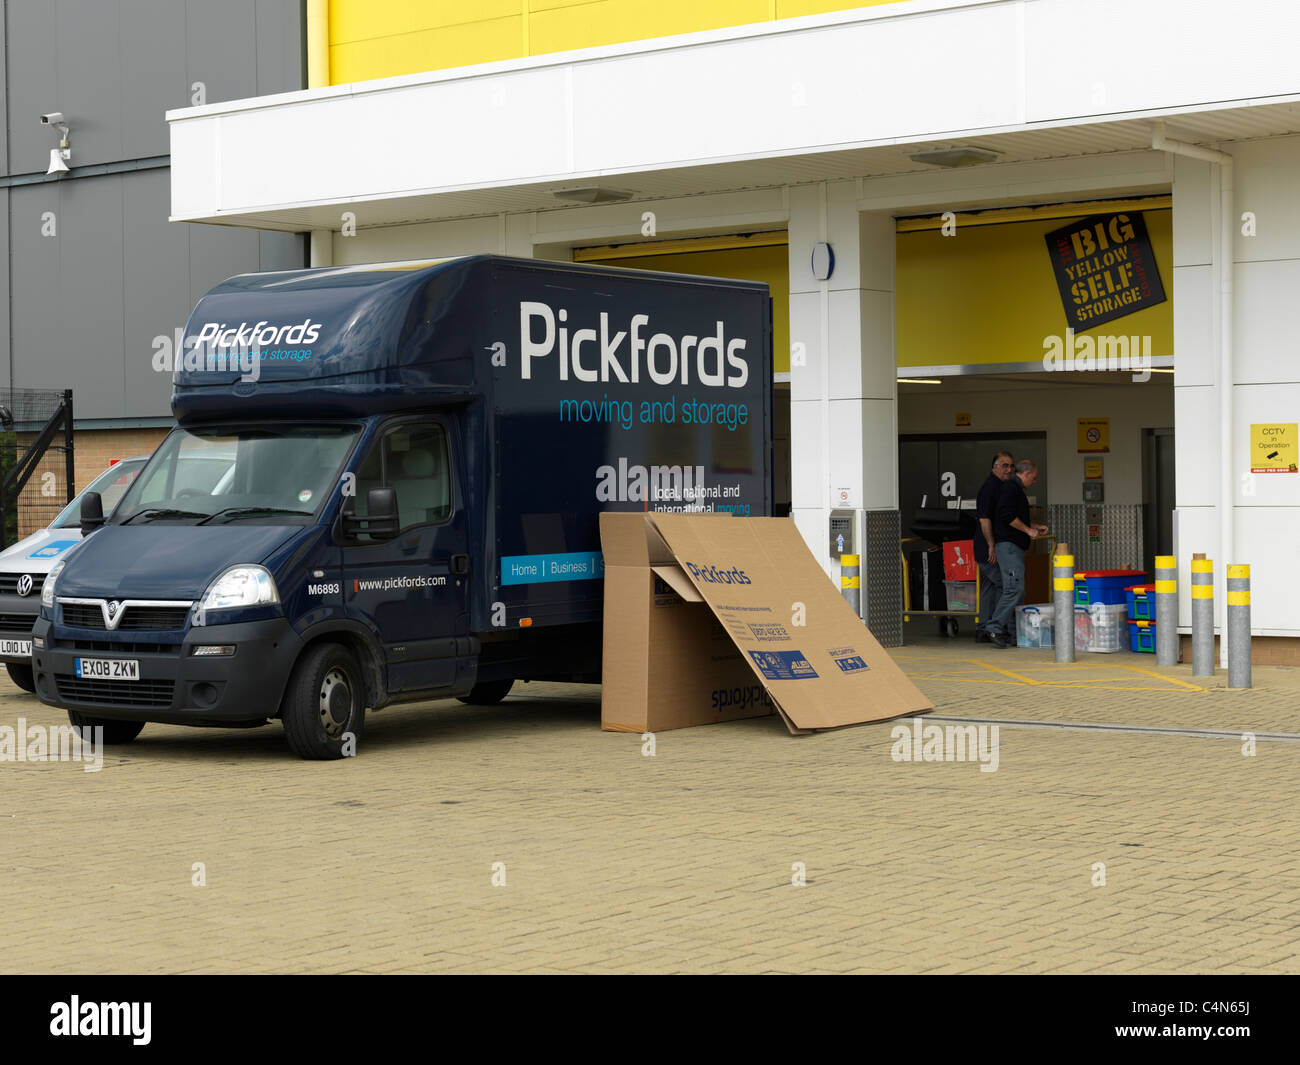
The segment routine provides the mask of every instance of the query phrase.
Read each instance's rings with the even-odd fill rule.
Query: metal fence
[[[7,547],[50,523],[74,496],[73,403],[71,390],[0,389],[0,547]]]

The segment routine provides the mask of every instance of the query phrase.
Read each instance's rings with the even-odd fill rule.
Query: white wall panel
[[[1137,4],[1130,0],[1070,0],[1054,3],[1025,4],[1025,45],[1027,121],[1040,121],[1105,112],[1123,112],[1175,106],[1188,102],[1259,97],[1295,91],[1294,61],[1296,40],[1300,35],[1300,7],[1291,0],[1156,0]]]
[[[1297,194],[1300,171],[1300,137],[1290,136],[1243,142],[1230,147],[1235,159],[1235,240],[1237,261],[1262,261],[1300,258],[1300,198]],[[1242,235],[1240,217],[1245,210],[1255,214],[1255,237]]]
[[[1218,292],[1213,285],[1213,268],[1207,265],[1174,267],[1172,287],[1176,379],[1179,386],[1195,386],[1212,385],[1217,377],[1217,345],[1214,322]]]
[[[828,494],[826,472],[823,466],[821,442],[823,438],[825,418],[821,401],[791,401],[792,508],[824,508],[827,504]]]
[[[820,399],[824,393],[824,373],[822,361],[822,298],[820,292],[797,292],[791,294],[789,309],[790,340],[792,349],[790,375],[791,395],[792,401],[808,401]],[[803,366],[795,363],[799,353],[798,345],[802,345]]]
[[[1300,260],[1293,258],[1274,261],[1237,263],[1236,270],[1234,333],[1234,379],[1239,383],[1300,382]]]
[[[1206,265],[1211,263],[1217,223],[1215,211],[1218,192],[1218,167],[1208,162],[1170,154],[1173,165],[1173,229],[1172,238],[1174,267]]]
[[[1177,435],[1175,460],[1176,504],[1179,508],[1214,505],[1218,498],[1218,474],[1220,458],[1219,409],[1216,390],[1211,386],[1185,387],[1180,385],[1175,388],[1175,426]]]

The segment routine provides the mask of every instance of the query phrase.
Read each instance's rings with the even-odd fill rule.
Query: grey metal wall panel
[[[190,106],[191,98],[184,44],[186,37],[186,13],[184,5],[171,0],[120,0],[119,30],[120,62],[124,75],[121,86],[122,152],[124,158],[144,158],[169,154],[168,132],[164,116],[167,109]]]
[[[257,83],[259,95],[296,91],[306,87],[303,50],[303,12],[300,0],[256,0],[257,64]]]
[[[125,405],[121,416],[156,416],[169,411],[172,375],[153,369],[155,337],[164,337],[173,342],[176,329],[183,327],[192,308],[187,270],[176,267],[188,262],[189,228],[167,222],[169,171],[157,170],[131,175],[123,184],[124,347]]]
[[[122,177],[112,176],[57,184],[11,189],[13,257],[13,359],[15,384],[22,387],[74,388],[78,418],[118,417],[124,398],[122,351],[123,310],[121,213]],[[40,212],[57,196],[58,238],[40,236]]]
[[[206,101],[210,103],[256,96],[262,92],[257,83],[257,24],[254,0],[223,0],[219,4],[207,0],[189,0],[186,4],[186,49],[188,57],[187,84],[202,80],[206,88]]]
[[[8,101],[9,173],[44,172],[48,164],[50,149],[58,145],[57,134],[39,123],[39,114],[56,110],[68,111],[71,105],[58,101],[56,61],[58,55],[57,6],[40,0],[9,0],[5,7],[8,36]]]
[[[205,293],[221,282],[235,275],[258,271],[259,234],[254,231],[222,226],[186,225],[190,236],[189,259],[189,288],[191,309]]]
[[[4,17],[0,17],[0,117],[8,121],[9,111],[7,37],[7,21]],[[8,162],[9,156],[8,135],[0,138],[0,174],[9,175]]]
[[[10,304],[8,300],[10,263],[8,255],[1,255],[0,260],[0,294],[5,295],[0,300],[0,387],[12,387],[12,370],[10,344]],[[9,189],[0,189],[0,248],[8,249],[9,245]]]
[[[1118,569],[1141,569],[1143,564],[1144,544],[1143,523],[1144,509],[1142,504],[1112,504],[1098,505],[1072,504],[1054,504],[1049,507],[1049,525],[1058,542],[1067,542],[1075,559],[1075,571]],[[1089,540],[1087,516],[1090,510],[1101,511],[1102,541],[1094,544]]]
[[[8,321],[0,313],[0,382],[23,387],[75,388],[78,420],[168,417],[171,379],[153,370],[154,337],[174,334],[201,295],[228,276],[260,270],[301,268],[306,244],[301,236],[167,223],[170,173],[166,169],[129,171],[115,176],[78,177],[76,168],[101,163],[127,163],[169,153],[164,111],[191,104],[191,82],[204,81],[208,102],[300,89],[303,81],[302,6],[293,0],[7,0],[0,41],[1,113],[8,119],[9,174],[44,173],[59,134],[38,122],[40,113],[61,109],[70,121],[73,173],[60,180],[15,188],[0,204],[0,237],[4,237],[11,271]],[[41,213],[55,211],[58,235],[41,237]]]
[[[259,271],[291,270],[303,268],[308,265],[306,251],[307,239],[304,235],[263,232],[259,234]]]
[[[36,112],[58,109],[66,114],[71,131],[72,165],[93,165],[122,159],[122,99],[123,72],[118,45],[118,4],[101,0],[61,0],[56,6],[58,12],[56,69],[58,102],[37,106]],[[48,139],[45,155],[48,166],[48,149],[57,143],[58,133],[37,124],[36,129],[45,133]],[[21,114],[16,117],[19,122],[36,121],[35,115],[26,120]]]

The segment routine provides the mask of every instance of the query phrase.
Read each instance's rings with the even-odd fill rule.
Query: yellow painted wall
[[[330,85],[604,45],[891,3],[898,0],[467,0],[329,0]]]
[[[682,273],[767,282],[773,301],[773,355],[775,372],[789,372],[789,292],[788,247],[783,245],[613,258],[607,260],[595,259],[589,261],[620,267]]]
[[[1045,336],[1063,336],[1067,321],[1043,235],[1087,214],[1070,218],[1052,218],[1021,222],[957,227],[955,236],[944,237],[938,229],[899,233],[896,239],[897,269],[896,319],[898,363],[900,367],[1042,361]],[[1162,303],[1110,321],[1086,332],[1088,336],[1150,335],[1152,357],[1173,356],[1172,249],[1172,211],[1160,209],[1142,211],[1167,299]]]

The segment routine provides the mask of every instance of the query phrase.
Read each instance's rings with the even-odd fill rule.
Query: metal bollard
[[[1251,622],[1249,565],[1235,564],[1227,566],[1227,631],[1229,688],[1248,688],[1252,687],[1251,668]]]
[[[1203,555],[1194,555],[1191,565],[1192,633],[1193,675],[1198,676],[1213,676],[1215,672],[1214,593],[1213,561],[1205,559]]]
[[[1060,544],[1053,560],[1053,604],[1054,608],[1053,637],[1055,661],[1059,663],[1071,663],[1075,662],[1074,605],[1075,584],[1074,575],[1074,557],[1068,553],[1068,544]]]
[[[859,556],[855,554],[845,554],[840,556],[841,572],[841,593],[845,599],[854,610],[855,615],[861,618]]]
[[[1156,638],[1157,665],[1172,666],[1177,664],[1179,655],[1177,583],[1177,565],[1175,556],[1157,556],[1155,560]]]

